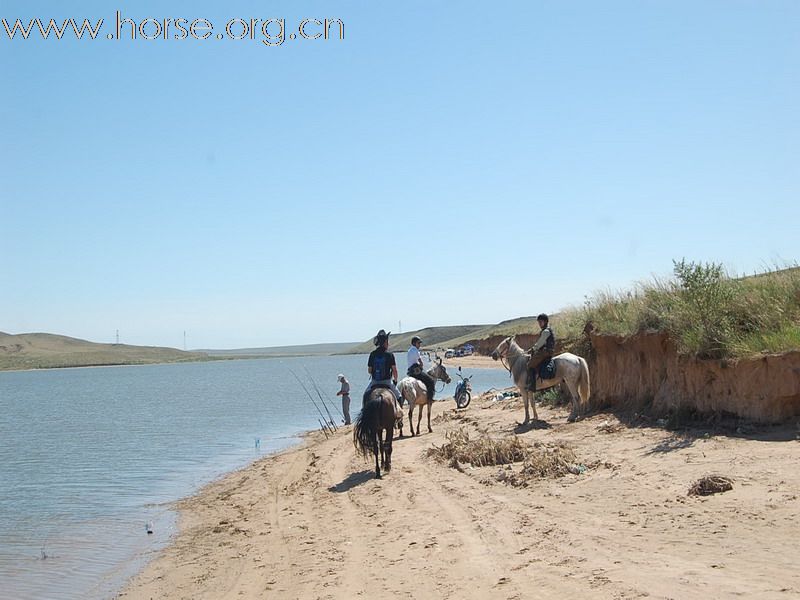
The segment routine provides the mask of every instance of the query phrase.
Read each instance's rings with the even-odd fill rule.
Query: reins
[[[508,363],[506,362],[508,358],[508,353],[511,349],[511,341],[506,350],[506,355],[498,355],[501,363],[509,373],[509,377],[513,379],[513,373],[511,367],[509,366],[510,362]],[[515,355],[515,359],[526,354],[525,351],[520,348],[521,353],[516,356]]]
[[[507,363],[506,364],[506,359],[505,355],[500,357],[500,362],[509,373],[509,377],[511,378],[512,377],[512,373],[511,369]]]
[[[430,372],[434,370],[434,368],[426,372],[428,375],[434,379],[435,389],[437,393],[441,393],[445,388],[447,384],[444,380],[440,378],[438,372],[435,376]],[[441,389],[437,389],[436,386],[439,382],[443,383]],[[439,367],[442,365],[438,365]]]

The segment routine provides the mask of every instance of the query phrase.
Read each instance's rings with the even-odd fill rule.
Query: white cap
[[[340,380],[344,379],[344,375],[340,373],[340,374],[337,375],[337,380],[342,381]]]

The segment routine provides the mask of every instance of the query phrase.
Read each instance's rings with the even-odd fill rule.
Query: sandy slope
[[[800,475],[796,426],[748,433],[748,437],[708,435],[699,430],[683,437],[656,427],[626,427],[609,414],[594,415],[575,424],[565,424],[566,411],[539,409],[548,426],[519,433],[525,440],[570,443],[587,472],[554,480],[535,480],[526,488],[511,487],[495,479],[502,467],[466,468],[463,473],[426,458],[425,451],[433,444],[441,445],[445,431],[459,427],[512,436],[523,412],[518,400],[496,402],[478,399],[458,416],[450,400],[435,405],[434,433],[395,441],[394,470],[381,481],[353,449],[349,427],[328,441],[315,433],[303,447],[265,459],[204,489],[200,494],[181,503],[181,534],[120,596],[126,599],[355,598],[361,597],[442,598],[788,598],[800,595],[800,580],[795,563],[800,553]],[[711,472],[735,478],[733,491],[702,498],[686,496],[692,481]]]
[[[463,368],[496,368],[500,369],[505,368],[501,362],[492,360],[491,357],[474,354],[473,355],[461,357],[456,357],[448,359],[444,359],[443,362],[448,368],[452,367],[456,368],[460,366]]]

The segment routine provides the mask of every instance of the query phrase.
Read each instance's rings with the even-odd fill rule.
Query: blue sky
[[[800,2],[400,2],[82,2],[80,7],[2,0],[1,19],[106,19],[103,34],[112,29],[116,9],[131,19],[206,18],[220,31],[229,19],[285,17],[288,31],[305,18],[339,18],[345,23],[345,40],[293,40],[274,48],[255,41],[15,39],[0,38],[2,129],[0,148],[0,332],[45,331],[110,342],[118,328],[123,342],[181,347],[185,330],[189,347],[235,347],[360,340],[377,330],[498,321],[580,303],[596,290],[625,288],[638,280],[671,273],[672,258],[721,262],[736,274],[797,260],[800,176]]]

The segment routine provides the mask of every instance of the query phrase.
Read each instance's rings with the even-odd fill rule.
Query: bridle
[[[508,372],[510,377],[513,377],[512,371],[510,367],[506,362],[507,354],[508,350],[510,346],[510,340],[511,339],[507,338],[509,341],[507,345],[505,350],[506,354],[502,354],[498,352],[498,356],[501,363]]]
[[[438,364],[427,373],[435,379],[435,385],[441,381],[442,385],[441,389],[436,389],[437,394],[438,393],[442,392],[447,384],[445,380],[440,377],[441,364],[436,363]],[[435,371],[435,375],[431,373]]]

